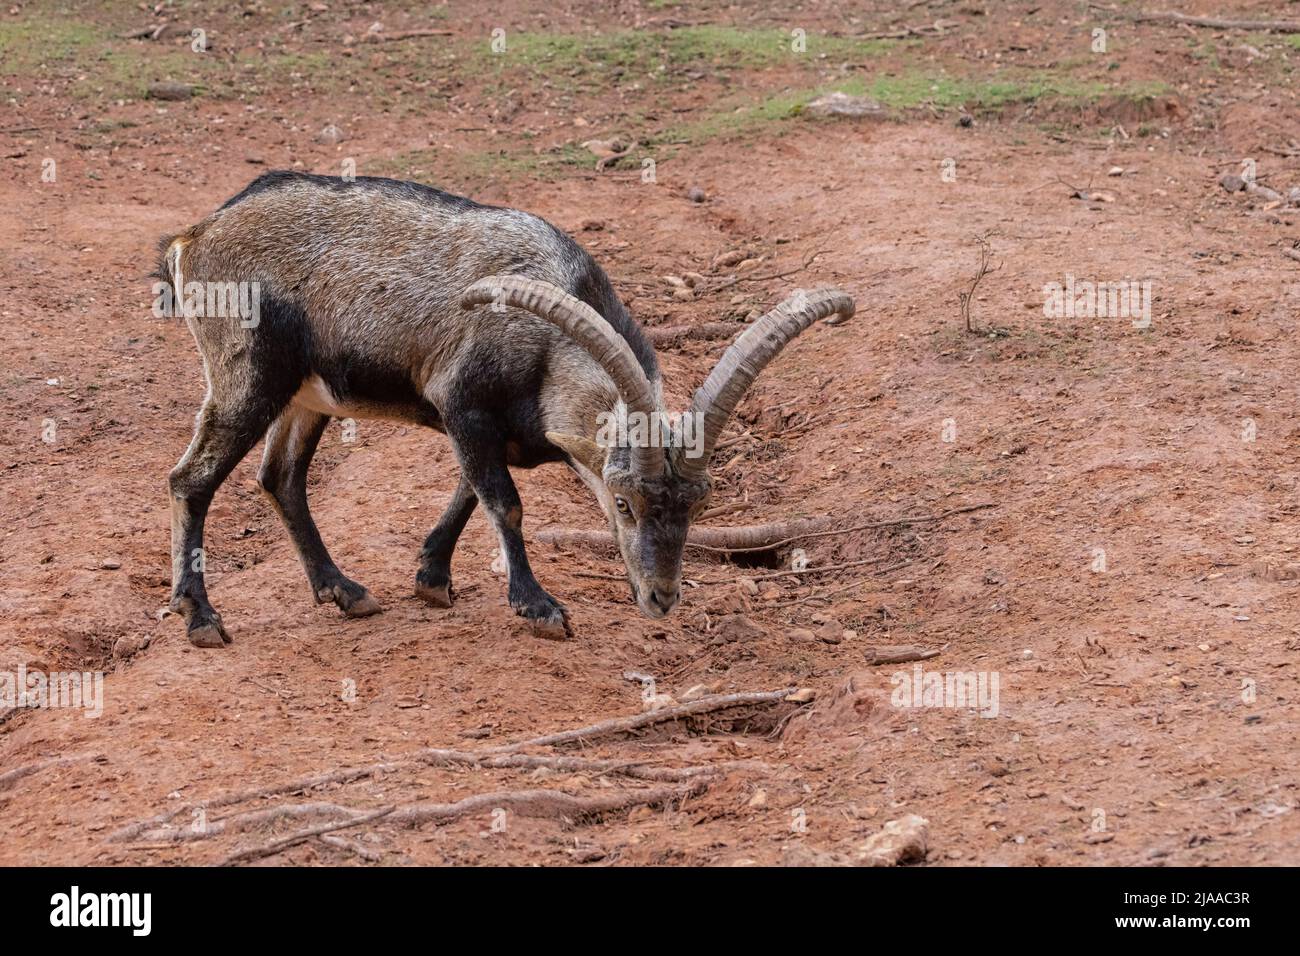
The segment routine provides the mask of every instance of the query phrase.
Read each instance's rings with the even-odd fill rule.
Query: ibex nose
[[[670,592],[656,588],[651,590],[649,596],[649,601],[665,615],[676,606],[680,598],[680,589],[675,589]]]

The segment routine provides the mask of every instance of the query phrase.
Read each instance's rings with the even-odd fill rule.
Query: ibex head
[[[723,428],[758,374],[792,339],[819,319],[837,314],[843,322],[855,313],[853,299],[837,290],[798,291],[752,324],[733,342],[695,394],[689,411],[676,417],[663,410],[660,389],[650,381],[625,340],[592,307],[547,282],[515,276],[493,276],[475,283],[462,296],[463,306],[496,303],[523,308],[550,322],[580,344],[608,373],[621,397],[607,430],[593,437],[549,432],[546,437],[597,481],[591,481],[625,564],[634,599],[644,614],[655,619],[666,615],[680,599],[681,565],[688,529],[707,505],[712,483],[706,467]]]

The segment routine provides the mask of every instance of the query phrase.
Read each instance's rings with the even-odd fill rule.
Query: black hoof
[[[566,609],[552,598],[547,597],[527,602],[511,603],[514,610],[528,622],[534,636],[547,639],[562,640],[572,636]]]
[[[341,578],[318,589],[316,593],[317,604],[332,601],[350,618],[365,617],[382,612],[382,607],[364,587],[346,578]]]
[[[201,648],[221,648],[233,641],[224,628],[219,615],[213,612],[209,615],[204,617],[195,616],[189,623],[187,629],[187,637],[192,645]]]
[[[417,580],[415,588],[415,595],[429,605],[439,608],[450,608],[453,604],[453,593],[450,580],[439,584],[426,584]]]

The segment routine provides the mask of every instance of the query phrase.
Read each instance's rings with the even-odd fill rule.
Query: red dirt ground
[[[179,843],[108,841],[118,827],[221,794],[397,757],[425,746],[480,748],[641,711],[640,688],[624,670],[653,674],[662,693],[813,688],[816,701],[773,733],[675,733],[592,745],[584,755],[679,766],[749,759],[683,802],[578,820],[512,815],[499,833],[489,812],[413,829],[376,823],[346,832],[367,854],[312,840],[269,859],[300,864],[746,864],[843,862],[886,821],[915,813],[930,820],[928,864],[1300,864],[1298,793],[1297,357],[1286,336],[1300,301],[1300,263],[1286,257],[1300,213],[1222,191],[1216,178],[1252,155],[1277,189],[1300,184],[1300,119],[1289,66],[1300,53],[1275,37],[1104,19],[1128,44],[1122,75],[1172,84],[1156,115],[1135,119],[1102,105],[1053,128],[1015,108],[958,127],[954,109],[906,109],[886,123],[787,121],[780,135],[687,142],[646,185],[633,168],[576,166],[544,178],[481,168],[448,185],[546,216],[586,244],[646,322],[691,323],[770,306],[799,284],[837,284],[858,299],[851,323],[808,330],[759,381],[736,423],[755,435],[715,458],[716,503],[749,502],[715,524],[837,514],[847,525],[991,503],[943,521],[810,540],[813,565],[879,558],[882,566],[762,581],[756,596],[732,581],[766,573],[690,556],[687,594],[665,622],[639,617],[623,582],[616,558],[529,543],[538,579],[571,609],[576,635],[565,643],[531,638],[508,608],[487,522],[476,512],[456,553],[457,605],[443,612],[411,596],[418,548],[456,482],[456,462],[441,435],[365,420],[350,444],[332,424],[312,472],[312,510],[340,566],[384,603],[385,614],[354,622],[313,603],[292,545],[255,485],[256,451],[219,491],[208,521],[209,589],[236,642],[222,652],[191,648],[175,615],[159,618],[169,587],[167,473],[186,446],[204,385],[188,330],[148,314],[155,239],[200,219],[265,167],[337,171],[340,156],[355,156],[362,175],[412,148],[466,151],[531,141],[551,144],[615,133],[634,104],[622,90],[587,90],[560,115],[541,85],[525,89],[503,120],[468,78],[429,110],[374,109],[365,90],[317,91],[311,81],[183,102],[76,98],[68,71],[45,65],[4,79],[0,357],[0,670],[106,669],[104,714],[19,709],[0,716],[0,773],[61,755],[95,756],[45,768],[0,789],[0,864],[206,863],[288,831],[287,825]],[[336,3],[307,17],[250,3],[243,19],[199,3],[168,15],[206,17],[222,50],[335,51],[374,20],[485,38],[496,21],[509,30],[581,32],[682,21],[786,27],[772,8],[561,5],[543,19],[514,4],[497,14]],[[979,9],[948,3],[906,15],[868,7],[848,20],[829,3],[806,10],[807,29],[871,32],[947,18],[957,25],[919,48],[939,62],[981,70],[994,53],[1032,65],[1064,57],[1049,41],[1068,27],[1087,43],[1086,5],[1049,1]],[[643,785],[612,774],[418,766],[277,800],[323,800],[363,809],[527,787],[590,795]],[[892,707],[890,675],[913,665],[869,667],[868,649],[886,643],[942,649],[925,670],[997,672],[1000,713]],[[1066,276],[1153,280],[1152,324],[1043,316],[1043,287]],[[518,474],[529,535],[548,527],[600,527],[600,515],[575,477],[557,466]],[[735,248],[763,258],[749,276],[787,271],[825,249],[806,271],[677,302],[661,275],[709,271],[715,255]],[[726,343],[697,341],[662,353],[670,396],[679,408]],[[978,262],[973,236],[989,232],[998,269],[979,284],[968,334],[957,309]],[[119,13],[69,13],[115,35],[159,20],[125,5]],[[697,108],[720,89],[708,75],[643,109]],[[331,62],[345,77],[381,67],[392,43]],[[719,618],[739,611],[759,630],[719,641]],[[758,68],[739,85],[775,91],[790,79]],[[839,644],[799,641],[800,629],[855,632]],[[348,131],[342,147],[313,141],[327,121]],[[1115,201],[1086,203],[1069,194],[1089,182]],[[1214,73],[1188,47],[1210,44],[1223,67]],[[114,656],[121,637],[150,639],[133,657]],[[148,40],[113,41],[148,64]],[[57,181],[41,181],[42,158],[58,159]],[[942,159],[956,159],[957,182],[940,180]]]

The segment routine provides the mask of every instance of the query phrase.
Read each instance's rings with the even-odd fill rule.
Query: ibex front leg
[[[488,413],[469,411],[448,416],[448,432],[455,445],[464,476],[492,521],[508,566],[509,579],[508,598],[512,608],[529,622],[536,633],[548,637],[564,637],[568,632],[565,608],[537,583],[528,561],[522,535],[522,504],[507,466],[506,444],[498,423]]]

